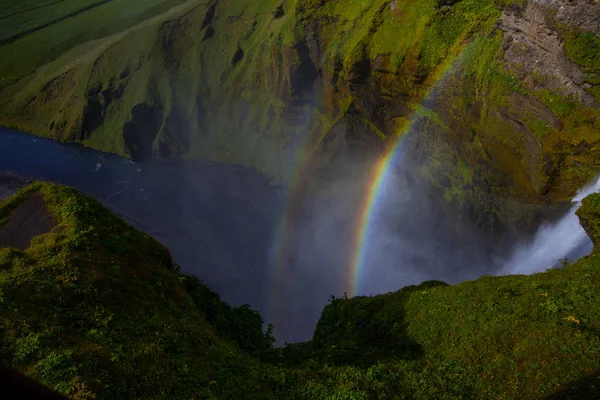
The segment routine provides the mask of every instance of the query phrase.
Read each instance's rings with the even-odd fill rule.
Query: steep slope
[[[592,254],[570,265],[529,276],[486,277],[452,286],[436,281],[425,282],[418,286],[406,287],[397,292],[373,297],[335,298],[324,310],[311,342],[291,345],[283,350],[288,367],[303,365],[321,371],[321,382],[313,382],[312,388],[323,397],[337,393],[353,393],[354,398],[480,399],[485,398],[526,399],[593,399],[600,393],[600,327],[596,292],[600,289],[600,254],[597,245]],[[596,241],[599,236],[600,194],[594,194],[585,199],[577,213],[588,234]]]
[[[295,170],[303,163],[303,176],[318,181],[319,174],[340,159],[352,162],[354,155],[380,154],[407,132],[406,154],[444,207],[466,209],[485,231],[526,226],[538,215],[541,204],[567,201],[581,184],[599,169],[598,57],[600,4],[586,0],[561,0],[361,1],[294,0],[253,2],[244,0],[186,1],[147,0],[135,6],[116,0],[76,13],[86,2],[71,0],[78,7],[64,11],[66,19],[42,20],[0,45],[0,98],[0,124],[58,140],[72,140],[139,160],[150,157],[189,157],[241,163],[256,168],[277,181],[293,184]],[[4,12],[3,21],[14,21],[19,16]]]
[[[269,391],[269,368],[260,365],[256,357],[263,354],[272,344],[269,334],[262,333],[262,320],[258,313],[246,307],[231,308],[196,279],[179,275],[166,249],[149,237],[134,230],[102,207],[94,200],[67,188],[35,183],[0,205],[0,361],[73,398],[183,398],[263,398]],[[30,236],[22,250],[7,246],[6,229]],[[42,212],[51,216],[52,224],[41,224],[37,218],[19,219],[19,212],[25,208],[30,213]]]
[[[600,338],[599,327],[600,254],[597,246],[590,256],[559,269],[530,276],[487,277],[453,286],[431,281],[380,296],[333,299],[323,312],[312,341],[273,350],[270,332],[262,332],[262,317],[247,307],[231,308],[196,279],[180,275],[163,246],[131,228],[88,197],[61,186],[36,183],[0,204],[0,361],[74,399],[153,398],[361,399],[382,398],[413,399],[466,399],[493,398],[516,399],[597,399]],[[23,251],[2,243],[2,231],[14,222],[23,206],[50,214],[53,223],[34,235]],[[600,194],[586,197],[578,214],[587,232],[597,243],[600,211]],[[35,220],[21,222],[21,232],[34,232]]]

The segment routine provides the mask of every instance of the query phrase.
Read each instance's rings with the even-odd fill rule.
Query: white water
[[[519,247],[513,254],[510,260],[506,262],[498,275],[517,274],[529,274],[544,271],[557,265],[561,259],[573,259],[589,254],[592,248],[591,241],[581,226],[575,213],[584,198],[590,194],[600,192],[600,177],[592,184],[580,189],[573,200],[574,204],[566,215],[554,223],[541,226],[535,235],[533,240],[530,244]]]

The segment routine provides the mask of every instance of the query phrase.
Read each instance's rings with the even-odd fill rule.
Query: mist
[[[513,274],[530,274],[543,271],[561,265],[560,260],[575,260],[590,253],[593,247],[590,239],[581,226],[575,212],[580,206],[583,199],[590,194],[600,192],[600,179],[596,179],[594,182],[580,189],[573,200],[573,204],[569,211],[555,222],[545,224],[540,227],[530,243],[521,244],[516,247],[512,255],[499,272],[500,275]]]
[[[591,242],[580,225],[575,213],[580,201],[589,194],[600,190],[600,180],[579,191],[570,210],[556,221],[542,225],[529,241],[522,241],[522,236],[500,246],[496,237],[477,228],[467,215],[448,215],[440,200],[431,195],[430,183],[415,175],[419,165],[404,163],[400,150],[385,176],[374,206],[364,247],[362,267],[358,277],[357,295],[375,295],[395,291],[409,285],[415,285],[427,280],[441,280],[452,285],[483,276],[538,272],[559,265],[561,259],[576,259],[591,252]],[[286,257],[279,269],[276,294],[268,313],[268,322],[273,323],[278,343],[310,340],[320,314],[332,295],[338,297],[352,293],[351,268],[358,251],[356,244],[359,214],[365,200],[375,159],[364,156],[355,156],[337,160],[330,168],[328,178],[315,193],[303,200],[291,230],[286,236]]]
[[[362,267],[358,277],[357,295],[375,295],[398,290],[407,285],[419,284],[427,280],[442,280],[451,284],[493,273],[498,269],[489,245],[493,238],[486,237],[467,222],[459,223],[460,218],[450,218],[440,206],[438,199],[432,198],[429,184],[415,175],[418,165],[408,165],[402,162],[402,154],[398,152],[383,181],[375,203],[364,247]],[[328,176],[316,192],[303,200],[286,238],[286,258],[275,267],[279,269],[276,294],[267,321],[275,325],[275,333],[279,343],[309,340],[322,310],[332,295],[338,297],[352,293],[352,264],[358,252],[357,238],[360,234],[360,211],[363,207],[372,178],[372,171],[377,158],[364,155],[355,155],[337,159],[328,170]]]
[[[0,132],[0,170],[20,176],[65,183],[95,196],[131,224],[154,237],[168,248],[183,272],[201,279],[227,302],[235,306],[247,303],[262,313],[266,323],[273,323],[278,344],[310,340],[319,317],[331,296],[352,295],[351,269],[358,251],[357,238],[361,213],[373,177],[372,170],[381,156],[363,153],[345,154],[332,161],[316,190],[293,193],[283,186],[275,186],[257,172],[239,165],[150,161],[136,164],[113,155],[10,132]],[[363,251],[363,265],[358,278],[357,295],[376,295],[434,279],[454,284],[488,274],[531,273],[556,265],[560,258],[575,258],[589,253],[591,245],[574,214],[577,203],[561,218],[540,228],[530,241],[512,243],[512,252],[499,247],[494,237],[482,233],[468,216],[447,212],[443,200],[432,194],[431,184],[415,174],[420,165],[404,155],[400,148],[383,181],[374,207]],[[598,182],[591,188],[582,190],[574,200],[579,201],[589,193],[600,189]],[[284,217],[288,220],[285,231],[278,229]]]

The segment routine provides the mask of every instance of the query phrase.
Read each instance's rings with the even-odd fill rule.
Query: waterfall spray
[[[543,271],[559,264],[561,259],[575,259],[590,253],[593,244],[581,226],[575,213],[584,198],[593,193],[600,192],[600,177],[593,184],[586,186],[579,190],[573,200],[574,204],[566,214],[556,222],[541,226],[535,235],[533,241],[529,244],[518,247],[508,262],[505,263],[498,275],[517,274],[530,274]]]

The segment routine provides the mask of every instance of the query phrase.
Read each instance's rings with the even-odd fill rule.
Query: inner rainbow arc
[[[382,191],[382,186],[386,179],[393,164],[393,161],[404,137],[411,131],[414,120],[423,114],[424,108],[422,104],[431,97],[433,90],[439,86],[440,84],[461,58],[461,54],[465,54],[469,47],[469,45],[454,57],[443,67],[435,74],[431,84],[422,98],[422,102],[417,106],[408,122],[405,124],[395,141],[387,149],[383,156],[375,165],[369,179],[365,197],[359,212],[358,222],[355,237],[352,248],[355,250],[351,259],[350,267],[349,280],[347,283],[349,297],[353,297],[359,294],[361,278],[361,274],[364,270],[366,261],[365,256],[368,249],[368,242],[379,195]]]
[[[400,137],[386,152],[382,158],[373,166],[373,171],[369,179],[370,184],[368,185],[365,198],[359,213],[359,220],[357,232],[353,248],[357,250],[352,260],[349,278],[349,293],[350,297],[356,296],[359,290],[362,266],[364,264],[365,254],[368,248],[367,243],[371,228],[374,211],[378,199],[378,195],[381,191],[381,187],[386,178],[396,151],[401,141]]]

